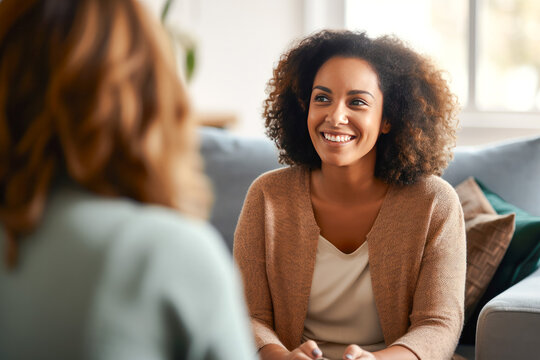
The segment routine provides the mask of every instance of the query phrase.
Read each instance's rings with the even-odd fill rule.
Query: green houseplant
[[[177,28],[171,25],[166,22],[169,12],[175,0],[166,0],[162,9],[160,18],[162,23],[169,35],[176,51],[183,51],[183,69],[186,81],[188,82],[192,79],[196,65],[196,45],[194,40],[188,33]]]

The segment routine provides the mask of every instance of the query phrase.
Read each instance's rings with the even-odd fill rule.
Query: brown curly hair
[[[66,176],[91,191],[101,195],[127,197],[141,202],[158,204],[177,209],[192,216],[205,217],[210,200],[206,179],[203,175],[195,137],[195,125],[191,119],[186,94],[176,73],[174,57],[165,32],[156,20],[148,16],[137,0],[84,0],[62,1],[32,0],[3,0],[0,4],[0,220],[6,233],[6,260],[9,266],[15,266],[19,237],[31,231],[40,221],[49,191],[56,178]]]
[[[268,96],[264,103],[264,116],[267,135],[275,142],[280,152],[280,162],[291,165],[301,165],[320,169],[321,161],[310,139],[307,123],[311,91],[316,73],[325,62],[335,56],[362,58],[370,64],[378,75],[380,89],[383,95],[383,117],[391,126],[390,132],[380,136],[377,142],[377,158],[375,168],[375,176],[388,183],[399,184],[412,184],[422,176],[433,174],[440,176],[452,158],[452,149],[455,145],[457,125],[457,100],[450,90],[442,72],[435,67],[429,59],[416,53],[395,37],[385,36],[373,39],[368,37],[365,32],[323,30],[302,40],[282,56],[267,87]]]

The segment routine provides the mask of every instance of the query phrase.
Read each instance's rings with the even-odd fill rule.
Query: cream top
[[[368,242],[366,241],[352,253],[346,255],[322,236],[319,236],[313,277],[302,341],[312,340],[316,341],[322,352],[324,357],[332,359],[341,359],[347,346],[351,344],[356,344],[369,351],[374,351],[385,348],[383,335],[374,299],[369,268]]]

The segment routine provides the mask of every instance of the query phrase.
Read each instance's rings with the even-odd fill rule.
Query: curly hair
[[[148,16],[137,0],[85,0],[63,1],[29,0],[5,0],[0,3],[0,221],[6,230],[7,264],[11,267],[16,264],[18,238],[32,230],[41,219],[48,193],[55,179],[65,175],[92,192],[107,196],[127,197],[141,202],[158,204],[177,209],[189,215],[205,217],[210,201],[207,181],[202,172],[195,136],[195,125],[190,116],[186,95],[175,69],[174,57],[165,32],[156,20]]]
[[[395,37],[385,36],[373,39],[368,37],[365,32],[337,31],[324,30],[303,39],[281,57],[267,86],[267,98],[264,103],[264,116],[267,135],[274,141],[280,151],[280,162],[289,165],[303,165],[313,169],[321,167],[321,160],[310,139],[307,124],[307,118],[313,81],[320,67],[329,59],[336,56],[360,58],[368,62],[378,75],[379,87],[383,95],[383,117],[391,126],[390,132],[379,137],[376,146],[377,155],[374,175],[388,184],[412,184],[425,175],[441,175],[452,158],[452,149],[455,145],[457,125],[457,100],[450,90],[442,71],[438,70],[429,59],[416,53]]]

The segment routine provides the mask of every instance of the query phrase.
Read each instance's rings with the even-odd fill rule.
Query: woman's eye
[[[367,105],[367,104],[364,100],[360,99],[355,99],[351,101],[351,105],[356,106],[358,106]]]
[[[314,101],[317,102],[328,102],[329,100],[327,96],[323,95],[317,95],[314,97]]]

